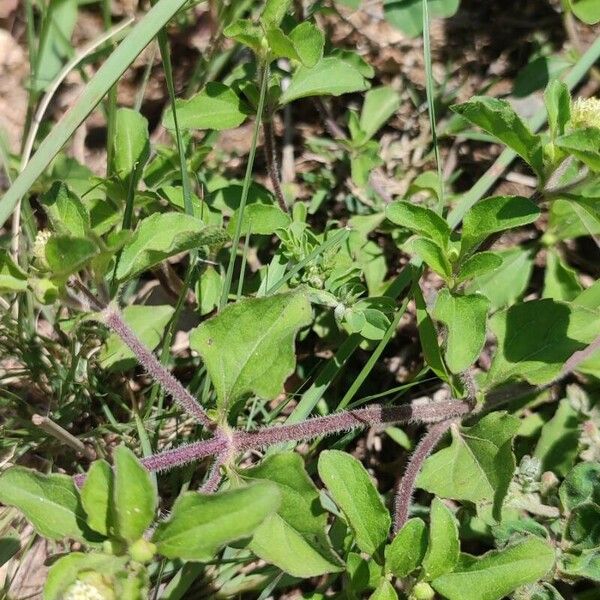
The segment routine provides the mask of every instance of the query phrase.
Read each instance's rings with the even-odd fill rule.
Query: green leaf
[[[508,250],[493,252],[502,259],[502,264],[493,271],[486,274],[478,276],[466,286],[465,291],[470,294],[479,293],[490,299],[492,312],[514,303],[524,292],[528,284],[533,266],[534,251],[526,248],[515,247]]]
[[[93,462],[87,474],[85,482],[80,492],[82,505],[87,515],[87,523],[94,530],[105,536],[107,536],[112,525],[111,520],[110,507],[113,490],[114,479],[112,470],[109,464],[103,460],[98,460]]]
[[[484,199],[474,205],[466,214],[463,221],[461,252],[463,256],[474,250],[481,242],[491,234],[514,228],[534,222],[540,216],[540,210],[538,206],[527,198],[519,196],[498,196]]]
[[[391,522],[390,516],[372,482],[368,473],[359,461],[345,452],[334,450],[322,451],[319,457],[318,466],[319,476],[326,486],[335,502],[343,512],[354,534],[357,546],[369,555],[373,555],[384,544],[388,534]]]
[[[438,340],[438,333],[427,309],[423,294],[419,286],[414,286],[413,291],[415,302],[416,315],[418,331],[423,353],[428,366],[444,381],[448,382],[449,376],[442,357],[442,352]]]
[[[559,374],[566,360],[575,352],[583,349],[600,334],[600,320],[595,312],[582,307],[548,299],[542,299],[517,304],[506,310],[496,313],[490,320],[490,325],[498,340],[498,346],[484,386],[488,388],[513,378],[522,378],[534,385],[542,385],[550,381]]]
[[[581,462],[569,471],[559,489],[559,494],[562,505],[568,512],[585,503],[592,502],[600,505],[600,463],[594,462]]]
[[[124,320],[146,347],[152,349],[157,347],[164,333],[165,329],[173,314],[174,308],[168,305],[153,306],[139,305],[131,305],[124,308],[123,313]],[[126,369],[136,364],[134,354],[116,334],[112,333],[108,338],[99,356],[101,368],[121,370]]]
[[[581,20],[589,25],[593,25],[600,22],[600,7],[596,0],[568,0],[569,3],[574,14]]]
[[[268,456],[256,467],[246,470],[241,473],[244,478],[252,480],[267,480],[276,483],[281,495],[281,503],[276,513],[269,516],[255,531],[249,548],[258,556],[293,576],[306,578],[343,570],[342,563],[332,550],[330,542],[325,532],[327,524],[327,513],[320,505],[318,490],[306,472],[302,457],[293,451]]]
[[[385,547],[385,565],[386,571],[399,578],[405,578],[418,568],[423,560],[427,549],[427,531],[426,526],[422,519],[418,518],[412,518],[407,521],[396,535],[390,544]]]
[[[272,235],[277,229],[289,227],[291,221],[289,216],[278,206],[271,204],[254,203],[246,206],[243,213],[241,235],[248,235],[249,233],[261,235]],[[240,212],[236,211],[227,226],[227,230],[232,236],[236,229]]]
[[[223,230],[210,226],[205,226],[201,220],[188,214],[170,212],[168,213],[155,213],[140,221],[131,239],[123,249],[116,271],[117,278],[122,281],[135,276],[161,262],[169,257],[182,252],[207,246],[215,246],[224,243],[229,237]]]
[[[592,170],[597,172],[600,171],[600,129],[592,127],[574,130],[563,135],[555,140],[557,146],[579,159]]]
[[[115,453],[115,465],[113,499],[115,534],[129,543],[133,542],[141,538],[143,534],[153,521],[157,506],[157,494],[149,472],[143,467],[131,450],[124,446],[119,446]]]
[[[445,287],[438,295],[432,316],[446,325],[448,332],[445,355],[446,363],[452,373],[459,373],[470,367],[477,359],[485,343],[487,314],[490,302],[486,297],[479,295],[454,295]]]
[[[595,582],[600,582],[600,549],[597,548],[592,550],[585,550],[577,555],[566,553],[561,557],[561,572],[571,576],[590,579]]]
[[[261,523],[278,509],[281,500],[278,485],[264,481],[247,487],[206,495],[195,492],[186,492],[177,499],[173,507],[169,520],[159,524],[152,540],[157,546],[158,552],[168,558],[177,558],[190,561],[205,561],[212,560],[219,549],[229,543],[241,539],[250,537]]]
[[[573,409],[568,399],[562,399],[554,415],[542,428],[541,433],[533,455],[541,460],[543,471],[552,471],[559,476],[564,476],[572,466],[576,458],[579,444],[580,432],[580,420],[577,412]]]
[[[549,83],[544,93],[544,99],[546,108],[548,115],[548,122],[552,137],[555,138],[560,135],[564,134],[565,128],[571,116],[571,99],[568,87],[565,83],[557,79],[552,79]]]
[[[237,127],[242,124],[247,117],[249,111],[234,91],[224,84],[217,82],[210,82],[202,90],[186,100],[177,100],[176,105],[178,124],[182,129],[200,129],[223,130]],[[173,109],[169,107],[165,112],[163,123],[166,128],[174,130]]]
[[[467,258],[462,264],[455,280],[457,284],[473,278],[482,276],[491,271],[497,270],[503,263],[503,259],[498,253],[485,251],[486,252],[480,252]]]
[[[19,292],[27,289],[27,275],[11,258],[7,251],[0,250],[0,292]]]
[[[528,126],[524,123],[507,101],[499,99],[481,96],[477,96],[465,103],[451,106],[452,110],[497,138],[507,146],[513,150],[531,166],[538,176],[543,177],[544,170],[542,146],[540,136],[532,133]]]
[[[417,480],[417,486],[441,497],[478,503],[487,502],[494,502],[494,516],[499,519],[502,504],[515,470],[515,458],[512,451],[512,441],[520,426],[520,420],[503,412],[494,412],[484,417],[473,427],[451,428],[452,441],[450,446],[439,451],[426,459]]]
[[[246,46],[252,49],[256,54],[260,54],[263,50],[263,39],[264,37],[262,29],[251,21],[247,19],[239,19],[228,25],[223,31],[223,34],[227,37],[233,39]]]
[[[78,271],[98,253],[98,249],[94,243],[89,239],[81,237],[73,237],[66,235],[52,235],[48,240],[44,247],[46,261],[53,275],[66,276]]]
[[[566,538],[574,544],[574,548],[581,549],[592,549],[600,547],[600,505],[591,502],[580,505],[573,509],[567,520],[566,533]]]
[[[388,22],[402,31],[410,37],[415,37],[421,34],[423,30],[423,17],[422,0],[384,0],[384,12],[385,18]],[[429,14],[431,18],[442,17],[450,17],[456,13],[460,4],[460,0],[428,0],[428,4]]]
[[[90,217],[87,209],[77,195],[70,191],[68,187],[62,182],[54,182],[49,190],[41,197],[40,202],[48,215],[53,228],[56,232],[78,237],[85,237],[88,233],[90,226]]]
[[[221,418],[225,417],[233,404],[246,395],[253,393],[264,399],[274,399],[281,391],[284,383],[295,367],[294,339],[298,331],[312,322],[312,314],[310,304],[304,294],[289,293],[260,298],[247,298],[228,306],[218,315],[203,323],[190,333],[190,346],[201,355],[217,394],[218,410]]]
[[[548,224],[547,235],[553,243],[560,240],[569,239],[590,235],[592,236],[600,234],[600,213],[596,199],[580,197],[572,200],[557,199],[551,203]]]
[[[447,223],[443,218],[433,211],[427,208],[404,201],[399,201],[389,204],[386,210],[386,215],[389,220],[396,224],[406,228],[414,233],[428,238],[434,242],[442,249],[447,248],[450,235],[450,229]]]
[[[13,467],[0,474],[0,502],[6,505],[18,507],[39,534],[50,539],[60,540],[65,538],[94,541],[94,536],[87,526],[85,520],[85,514],[81,505],[78,491],[71,477],[59,474],[44,475],[32,470],[21,467]]]
[[[296,70],[287,89],[281,94],[280,104],[284,105],[294,100],[305,97],[329,95],[337,96],[348,93],[368,90],[369,84],[360,72],[353,66],[339,57],[331,56],[320,60],[317,64],[310,68],[302,66]]]
[[[407,253],[416,255],[428,265],[432,269],[445,279],[450,279],[452,270],[450,263],[444,252],[438,244],[427,238],[417,236],[409,239],[403,244],[403,248]]]
[[[39,40],[39,44],[36,50],[37,56],[33,79],[31,84],[33,92],[41,92],[49,86],[60,72],[63,65],[74,53],[74,49],[70,42],[77,19],[78,4],[76,0],[54,0],[45,7],[42,28]]]
[[[300,60],[305,67],[310,68],[314,67],[323,57],[324,39],[324,35],[322,31],[311,22],[305,21],[294,28],[289,34],[289,38],[292,42],[296,52]]]
[[[200,314],[203,316],[210,313],[218,306],[222,291],[223,282],[220,274],[212,266],[208,266],[197,281],[196,288],[196,294],[199,305]]]
[[[266,27],[279,26],[281,22],[290,8],[293,0],[266,0],[265,6],[261,14],[260,19],[261,23]]]
[[[130,186],[133,178],[133,185],[137,185],[141,177],[144,166],[150,155],[150,148],[148,128],[148,121],[137,111],[127,108],[119,108],[116,112],[115,133],[113,141],[113,168],[116,175],[126,186]]]
[[[369,596],[369,600],[398,600],[398,596],[396,591],[394,587],[387,578],[382,578],[379,584],[373,593]]]
[[[505,549],[492,551],[481,557],[473,557],[466,555],[454,572],[445,574],[435,579],[432,584],[435,590],[450,600],[500,600],[521,586],[539,580],[552,568],[555,559],[553,550],[548,543],[537,537],[532,537]]]
[[[423,560],[423,568],[426,581],[430,581],[453,570],[459,559],[459,539],[456,519],[448,507],[439,498],[434,498],[431,506],[430,519],[429,538],[427,550]]]
[[[395,90],[387,86],[377,87],[366,92],[359,123],[360,129],[364,135],[364,141],[371,139],[377,132],[399,108],[400,104],[400,96]]]
[[[291,60],[301,61],[300,57],[297,52],[294,44],[290,38],[278,27],[267,29],[266,35],[266,39],[269,45],[270,53],[273,58],[288,58]]]
[[[546,268],[544,276],[544,280],[543,297],[558,300],[563,300],[570,301],[577,297],[581,292],[583,288],[579,282],[576,271],[563,262],[555,248],[548,248],[546,256]]]
[[[66,591],[78,579],[80,574],[94,572],[102,575],[103,584],[110,588],[117,577],[127,575],[126,567],[128,560],[127,556],[116,556],[98,553],[87,553],[73,552],[60,558],[50,566],[44,588],[43,600],[64,600]]]
[[[20,541],[18,534],[13,530],[14,535],[4,535],[4,537],[0,538],[0,568],[17,554],[21,548]]]

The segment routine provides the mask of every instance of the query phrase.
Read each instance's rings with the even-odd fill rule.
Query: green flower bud
[[[129,554],[133,560],[143,564],[149,563],[153,558],[156,552],[156,545],[142,538],[132,544],[129,548]]]
[[[433,589],[428,583],[424,582],[418,582],[414,587],[410,596],[411,600],[433,600],[435,596],[435,593]]]
[[[570,124],[573,129],[587,128],[588,127],[600,128],[600,99],[591,97],[593,98],[578,98],[572,103]]]

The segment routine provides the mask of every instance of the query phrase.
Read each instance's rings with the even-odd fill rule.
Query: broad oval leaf
[[[93,258],[99,252],[98,248],[94,242],[87,238],[81,237],[74,237],[67,235],[52,235],[45,244],[44,250],[46,261],[53,275],[63,277],[65,277],[79,270]]]
[[[112,511],[114,512],[114,534],[130,543],[140,539],[145,531],[153,521],[157,506],[157,495],[150,474],[141,464],[131,450],[124,446],[119,446],[115,453],[115,467]]]
[[[445,355],[446,363],[449,369],[454,373],[460,373],[472,365],[478,357],[485,343],[487,314],[489,307],[489,300],[481,295],[453,295],[447,288],[443,288],[438,295],[432,316],[446,325],[448,332]]]
[[[79,197],[70,190],[67,185],[61,182],[54,182],[49,190],[41,197],[40,202],[44,208],[52,224],[54,231],[77,237],[85,237],[88,233],[90,226],[90,218],[88,210],[83,204]]]
[[[190,333],[190,346],[201,355],[217,394],[220,419],[225,418],[232,405],[246,395],[253,393],[265,399],[273,399],[281,392],[284,382],[294,369],[296,360],[294,345],[294,340],[298,331],[312,322],[312,313],[309,301],[303,293],[285,293],[262,298],[247,298],[228,306],[216,316],[204,322]]]
[[[324,43],[324,35],[322,31],[312,23],[308,21],[304,21],[294,28],[289,34],[289,38],[293,43],[297,54],[300,60],[305,67],[310,68],[314,66],[322,59]]]
[[[435,242],[425,237],[415,236],[406,241],[403,245],[403,249],[410,254],[415,254],[420,258],[433,270],[446,280],[450,279],[452,271],[452,267],[442,248]]]
[[[461,256],[467,254],[472,251],[487,237],[491,234],[510,229],[534,222],[540,216],[540,210],[538,206],[527,198],[519,196],[497,196],[484,199],[474,205],[467,213],[464,218],[463,223],[461,249]]]
[[[503,260],[501,256],[494,252],[489,252],[480,252],[470,257],[462,263],[458,274],[456,278],[456,283],[460,283],[473,278],[478,277],[495,270],[503,264]]]
[[[169,520],[159,524],[152,540],[157,546],[158,552],[168,558],[178,558],[191,561],[207,561],[213,559],[217,551],[228,543],[251,536],[256,529],[266,518],[277,510],[281,501],[279,489],[274,483],[264,481],[247,487],[206,495],[195,492],[186,492],[177,499],[173,507]]]
[[[593,127],[578,129],[566,133],[555,140],[556,145],[574,156],[583,162],[592,170],[596,172],[600,171],[600,129]]]
[[[559,494],[562,503],[565,509],[569,511],[585,503],[592,502],[600,505],[600,463],[583,462],[578,464],[568,473],[560,487]]]
[[[415,37],[421,34],[423,30],[423,17],[422,0],[384,0],[384,13],[386,21],[399,29],[407,35],[411,37]],[[428,5],[429,13],[432,18],[439,17],[448,17],[454,15],[458,9],[460,4],[460,0],[428,0]]]
[[[90,527],[103,535],[107,536],[112,525],[111,520],[111,507],[113,488],[113,473],[109,464],[103,460],[96,460],[91,465],[86,477],[85,482],[80,492],[82,505],[87,515],[87,521]]]
[[[459,540],[457,523],[452,511],[438,498],[434,498],[431,505],[428,548],[423,559],[423,568],[425,579],[429,581],[453,570],[459,558]]]
[[[221,229],[205,225],[200,219],[183,213],[169,212],[171,213],[155,213],[140,221],[131,239],[124,248],[120,257],[116,272],[117,278],[122,281],[132,277],[152,267],[168,257],[181,252],[205,246],[213,246],[222,244],[230,237]]]
[[[126,188],[130,186],[132,178],[135,186],[142,176],[142,170],[150,155],[150,146],[148,128],[148,121],[137,111],[127,108],[120,108],[116,111],[113,159],[113,168],[117,177],[125,183]]]
[[[520,420],[503,412],[494,412],[484,417],[473,427],[451,428],[452,440],[450,446],[439,451],[426,459],[417,480],[417,486],[441,497],[478,503],[485,502],[494,502],[494,517],[499,518],[502,504],[515,470],[515,459],[512,449],[512,441],[520,426]]]
[[[281,94],[280,104],[284,105],[296,99],[313,96],[331,95],[336,96],[348,93],[367,90],[369,86],[367,81],[357,69],[346,61],[338,57],[331,56],[320,60],[317,64],[310,68],[302,66],[293,74],[289,87]]]
[[[589,344],[600,334],[600,321],[597,312],[574,304],[547,299],[543,299],[516,304],[506,310],[497,313],[488,321],[497,338],[498,346],[485,382],[486,389],[513,378],[522,378],[535,385],[542,385],[549,382],[558,375],[569,357]]]
[[[355,536],[357,546],[363,551],[372,555],[385,543],[391,523],[390,516],[372,482],[368,473],[359,461],[347,453],[335,450],[322,451],[319,457],[318,466],[319,476],[326,486],[335,502],[343,512]]]
[[[486,297],[490,300],[492,312],[513,303],[524,293],[530,279],[535,251],[531,249],[516,247],[504,251],[494,252],[502,261],[501,265],[494,270],[476,277],[466,286],[465,290],[468,294],[479,293]]]
[[[499,600],[525,584],[533,583],[542,578],[553,566],[555,559],[554,551],[548,543],[537,537],[532,537],[512,546],[499,550],[492,551],[481,557],[464,556],[453,573],[447,573],[435,579],[432,584],[435,590],[449,600]]]
[[[423,520],[419,518],[412,518],[405,523],[389,545],[385,549],[385,563],[386,571],[399,578],[405,578],[416,569],[419,567],[425,555],[427,548],[427,529]]]
[[[540,177],[543,177],[544,171],[541,137],[533,133],[517,114],[510,104],[505,100],[481,96],[477,96],[462,104],[450,106],[452,110],[497,138],[524,159]]]
[[[0,251],[0,292],[19,292],[27,289],[27,275],[12,259],[7,251]]]
[[[199,92],[187,100],[176,100],[176,105],[178,124],[182,129],[202,129],[223,130],[238,127],[247,118],[248,109],[234,91],[224,84],[217,82],[210,82]],[[168,108],[163,119],[164,126],[169,129],[174,129],[173,113],[172,108]]]
[[[390,204],[386,210],[386,215],[389,220],[396,224],[406,228],[414,233],[428,238],[435,242],[442,249],[447,247],[450,236],[450,228],[446,221],[440,216],[432,210],[406,201],[398,201]]]
[[[590,25],[600,22],[600,4],[595,0],[568,0],[574,14],[582,21]]]
[[[6,505],[18,507],[39,534],[47,538],[57,540],[68,538],[83,541],[98,541],[98,537],[87,527],[84,512],[80,500],[79,493],[71,477],[60,474],[44,475],[35,471],[21,467],[13,467],[0,474],[0,502]]]
[[[400,96],[394,89],[388,86],[382,86],[380,87],[371,89],[366,93],[360,117],[359,126],[366,140],[372,138],[377,132],[399,108],[400,104]]]
[[[256,467],[245,470],[241,474],[244,478],[252,480],[265,480],[277,483],[281,496],[281,504],[276,513],[268,517],[255,531],[249,547],[261,558],[294,576],[306,578],[343,570],[343,564],[334,552],[325,531],[327,524],[327,512],[320,506],[319,492],[306,472],[302,457],[293,451],[268,456]]]

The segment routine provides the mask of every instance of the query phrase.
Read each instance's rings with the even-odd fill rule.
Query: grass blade
[[[51,132],[43,141],[25,169],[15,180],[13,184],[0,201],[0,228],[11,214],[20,198],[24,196],[80,125],[98,104],[138,55],[143,50],[180,8],[186,4],[187,0],[160,0],[137,24],[91,79],[74,105],[53,128]]]

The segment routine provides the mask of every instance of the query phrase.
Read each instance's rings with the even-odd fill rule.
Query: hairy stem
[[[186,388],[165,368],[139,339],[124,321],[120,312],[114,306],[110,306],[102,312],[104,321],[108,327],[114,331],[131,350],[139,362],[153,379],[190,415],[195,418],[208,429],[213,430],[217,424],[209,418],[202,407]]]
[[[434,424],[430,427],[415,449],[409,460],[404,474],[400,481],[396,491],[394,515],[394,533],[398,532],[406,522],[408,518],[410,505],[414,491],[416,479],[425,460],[437,445],[442,437],[455,421],[453,417]]]
[[[310,439],[349,430],[403,422],[437,423],[439,421],[446,423],[444,431],[449,427],[450,420],[466,415],[471,411],[471,404],[457,400],[425,404],[384,407],[378,405],[311,419],[301,423],[266,427],[250,432],[235,430],[220,436],[186,445],[143,459],[144,466],[151,471],[168,469],[210,456],[222,457],[283,443]]]
[[[289,209],[284,198],[280,183],[280,172],[277,156],[272,122],[270,119],[263,122],[264,144],[264,151],[267,169],[277,201],[280,207],[284,212],[289,213]]]
[[[220,482],[222,478],[221,467],[224,463],[227,457],[227,453],[225,453],[216,456],[214,460],[206,480],[200,489],[201,493],[211,494],[217,491]]]

